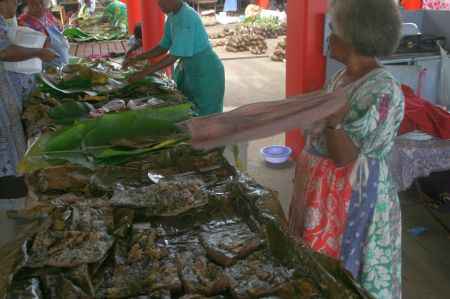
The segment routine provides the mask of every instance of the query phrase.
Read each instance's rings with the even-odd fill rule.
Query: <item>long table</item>
[[[126,52],[129,48],[128,41],[126,40],[115,40],[113,41],[103,41],[87,43],[71,43],[69,50],[69,55],[75,56],[83,58],[83,57],[87,57],[94,54],[100,55],[104,55],[112,52],[121,54]]]

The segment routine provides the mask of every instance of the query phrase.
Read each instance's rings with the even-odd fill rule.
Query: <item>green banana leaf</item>
[[[166,140],[151,147],[147,148],[143,148],[131,150],[129,149],[123,150],[111,148],[106,150],[101,153],[97,159],[101,163],[111,165],[121,164],[128,161],[132,160],[144,155],[164,149],[170,148],[179,145],[188,139],[186,137],[179,138]]]
[[[101,41],[118,39],[125,38],[127,31],[119,27],[114,27],[107,30],[94,33],[95,32],[87,32],[80,29],[76,27],[69,27],[63,31],[63,35],[69,38],[74,41],[79,43],[91,41]],[[89,31],[91,30],[86,30]]]
[[[128,111],[117,113],[108,114],[98,119],[77,122],[73,125],[42,136],[34,143],[19,163],[18,172],[23,173],[29,173],[62,162],[67,162],[82,165],[92,169],[98,165],[122,163],[132,157],[139,156],[154,151],[176,145],[180,140],[168,140],[145,149],[121,150],[121,147],[115,146],[109,141],[147,135],[152,136],[171,133],[176,130],[175,124],[187,119],[191,108],[191,103],[177,105],[147,110]]]
[[[94,91],[90,90],[88,90],[83,86],[79,84],[78,87],[74,88],[68,88],[64,89],[57,86],[47,79],[45,75],[41,75],[40,78],[44,84],[42,84],[44,85],[36,90],[44,92],[49,92],[54,96],[58,97],[58,95],[65,94],[72,94],[85,93],[91,96],[94,96],[98,94]],[[90,81],[88,85],[91,85]]]
[[[74,102],[64,103],[54,107],[48,107],[47,112],[50,117],[54,120],[58,121],[62,124],[66,124],[67,121],[72,122],[76,120],[85,119],[88,117],[89,113],[94,107],[90,104],[85,102],[81,102],[73,101]]]
[[[135,111],[127,111],[119,113],[107,114],[100,118],[97,126],[86,134],[83,141],[85,146],[94,146],[109,145],[111,140],[144,135],[159,135],[164,133],[168,130],[173,131],[173,125],[188,118],[188,114],[191,108],[191,103],[182,104],[155,109]]]
[[[62,32],[64,36],[68,37],[72,37],[83,38],[89,37],[89,34],[88,34],[80,29],[76,27],[70,27],[63,30],[65,31]]]

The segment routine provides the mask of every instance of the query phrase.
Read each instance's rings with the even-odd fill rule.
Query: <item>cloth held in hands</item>
[[[268,102],[263,102],[246,105],[226,113],[218,114],[192,119],[177,125],[182,131],[189,132],[191,136],[191,144],[194,148],[201,149],[208,149],[230,144],[234,144],[238,142],[262,138],[270,136],[307,125],[323,119],[345,107],[348,103],[344,91],[329,93],[322,91],[316,91],[311,93],[292,96],[284,100]]]

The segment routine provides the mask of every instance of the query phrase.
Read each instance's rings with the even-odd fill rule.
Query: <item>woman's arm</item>
[[[331,129],[327,127],[326,129],[327,137],[327,149],[330,156],[334,163],[338,167],[342,167],[346,166],[357,159],[359,153],[358,149],[354,144],[351,138],[347,134],[344,129]]]
[[[0,51],[0,60],[10,62],[18,62],[33,58],[39,58],[46,62],[50,62],[58,56],[53,50],[46,48],[36,48],[38,49],[31,48],[27,48],[15,45],[11,45]]]
[[[342,167],[346,166],[357,159],[359,152],[358,148],[354,144],[352,140],[346,132],[343,127],[343,123],[347,107],[344,109],[330,116],[326,121],[327,149],[328,153],[336,166],[338,167]]]
[[[153,48],[152,49],[147,51],[128,59],[125,59],[123,63],[123,67],[126,68],[136,63],[141,60],[149,59],[158,57],[166,53],[169,50],[164,48],[159,45],[158,45]]]
[[[143,70],[139,72],[138,72],[131,77],[127,80],[131,83],[137,82],[142,80],[147,76],[153,73],[168,67],[174,63],[180,58],[176,56],[170,55],[165,56],[162,60],[149,66]]]

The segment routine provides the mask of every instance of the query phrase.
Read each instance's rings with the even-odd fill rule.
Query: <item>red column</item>
[[[404,7],[407,10],[420,10],[422,5],[422,1],[420,0],[404,0],[400,2]]]
[[[150,49],[159,44],[164,32],[165,15],[160,9],[158,5],[158,1],[152,0],[140,0],[141,6],[141,15],[142,25],[143,43],[144,51]]]
[[[139,0],[131,0],[127,2],[126,1],[127,9],[128,25],[128,29],[130,34],[134,34],[134,26],[136,23],[141,22],[141,1]]]
[[[318,90],[323,86],[325,79],[326,58],[323,54],[324,18],[327,8],[327,0],[298,0],[294,1],[289,1],[287,37],[286,89],[286,96]],[[286,144],[293,149],[292,157],[296,158],[304,146],[304,141],[299,129],[286,133]]]
[[[258,0],[256,1],[257,5],[258,5],[263,9],[267,10],[269,8],[270,4],[270,0]]]

